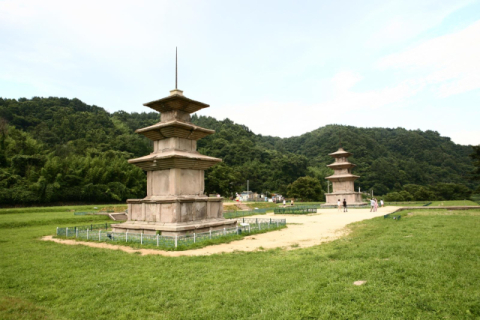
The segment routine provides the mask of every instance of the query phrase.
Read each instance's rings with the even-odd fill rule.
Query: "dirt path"
[[[303,248],[312,246],[336,239],[348,233],[348,229],[344,228],[350,223],[381,216],[395,211],[399,207],[387,207],[379,208],[379,212],[369,212],[369,209],[351,209],[348,213],[341,212],[337,212],[337,209],[319,209],[317,214],[304,216],[302,215],[284,215],[274,216],[272,213],[267,216],[286,218],[287,220],[288,228],[263,234],[259,234],[246,237],[241,240],[223,244],[206,247],[200,249],[174,252],[150,249],[134,249],[130,247],[99,242],[100,243],[69,240],[56,239],[51,236],[42,237],[42,240],[55,242],[70,245],[84,245],[92,247],[119,250],[130,253],[138,252],[143,255],[153,254],[158,255],[175,257],[176,256],[192,256],[207,255],[232,252],[237,251],[252,251],[260,249],[269,249],[281,247],[287,249]],[[265,215],[252,216],[264,219]]]

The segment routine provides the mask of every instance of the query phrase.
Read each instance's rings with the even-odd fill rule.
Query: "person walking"
[[[375,201],[373,197],[370,201],[371,207],[370,212],[373,212],[374,210],[375,205]]]
[[[283,199],[283,207],[287,206],[286,205],[286,201],[287,200]]]
[[[347,202],[345,198],[343,201],[343,207],[344,211],[342,212],[348,212],[347,207]]]
[[[382,198],[380,201],[380,207],[384,207],[384,202]]]
[[[291,199],[291,206],[294,206],[294,201],[295,200]]]
[[[340,212],[341,210],[341,201],[342,200],[338,199],[337,204],[337,212]]]
[[[374,200],[374,212],[377,212],[378,206],[378,202],[376,198]]]

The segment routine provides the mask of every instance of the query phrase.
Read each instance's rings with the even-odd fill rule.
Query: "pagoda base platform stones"
[[[223,218],[223,198],[213,198],[202,196],[194,197],[161,197],[164,199],[147,199],[131,199],[127,201],[128,205],[128,221],[121,224],[112,224],[113,232],[122,232],[152,234],[160,234],[166,236],[185,235],[183,234],[205,232],[227,228],[236,227],[237,221]]]
[[[197,141],[214,133],[214,130],[199,127],[191,122],[191,114],[209,106],[204,103],[190,99],[184,96],[182,91],[176,88],[170,91],[170,96],[143,104],[160,113],[160,122],[135,131],[151,140],[153,145],[153,152],[147,155],[127,161],[145,171],[147,180],[146,197],[142,199],[127,199],[128,209],[127,219],[125,223],[112,225],[113,232],[124,232],[150,234],[160,234],[166,236],[182,235],[236,227],[237,220],[228,220],[223,217],[223,197],[209,197],[205,195],[205,182],[204,171],[223,160],[200,154],[197,150]]]
[[[328,167],[334,170],[334,174],[325,178],[332,183],[333,193],[325,193],[326,199],[326,203],[320,206],[323,208],[336,207],[339,200],[342,205],[344,200],[347,202],[347,207],[362,207],[367,206],[367,203],[363,202],[361,192],[354,192],[354,181],[360,177],[352,174],[352,169],[356,166],[347,160],[353,154],[346,152],[343,148],[339,148],[336,152],[328,154],[335,159],[335,162],[327,166]]]

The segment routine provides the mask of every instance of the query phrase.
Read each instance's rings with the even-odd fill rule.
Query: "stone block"
[[[193,221],[193,203],[181,203],[180,205],[181,215],[180,222],[186,222]]]
[[[132,220],[141,220],[142,216],[142,205],[140,204],[132,204]]]
[[[207,217],[207,206],[206,202],[194,202],[193,205],[193,212],[194,220],[205,220]]]

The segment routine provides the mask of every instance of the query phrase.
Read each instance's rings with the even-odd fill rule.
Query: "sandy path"
[[[51,236],[42,237],[42,240],[55,242],[70,245],[84,245],[92,247],[119,250],[130,253],[138,252],[143,255],[151,254],[175,257],[176,256],[192,256],[207,255],[232,252],[237,251],[254,251],[260,248],[269,249],[281,247],[287,249],[303,248],[312,246],[336,239],[348,233],[346,226],[351,223],[384,215],[395,211],[398,207],[387,207],[383,208],[379,208],[378,212],[369,212],[369,209],[351,209],[348,213],[341,212],[337,212],[337,209],[319,209],[317,214],[311,215],[278,215],[268,214],[267,216],[274,218],[287,218],[288,228],[263,234],[259,234],[246,237],[241,240],[194,250],[179,251],[175,252],[149,249],[134,249],[130,247],[105,243],[86,242],[82,241],[56,239]],[[254,216],[248,218],[265,218],[265,215]]]

